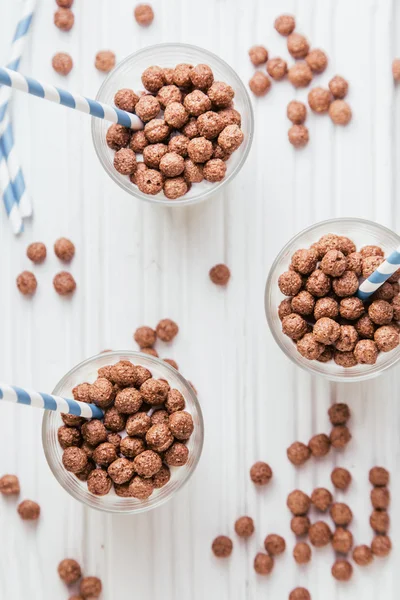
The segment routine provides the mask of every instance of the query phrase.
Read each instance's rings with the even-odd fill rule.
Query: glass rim
[[[354,383],[374,378],[384,372],[393,367],[400,359],[400,351],[395,359],[387,364],[382,365],[379,372],[372,372],[351,376],[350,370],[347,370],[348,376],[325,372],[317,372],[307,365],[297,360],[296,357],[288,352],[286,347],[281,341],[281,337],[276,330],[269,310],[267,310],[269,295],[272,283],[272,279],[281,258],[292,245],[294,243],[305,235],[320,227],[331,225],[347,223],[351,225],[357,225],[364,224],[370,227],[377,228],[388,235],[397,237],[400,245],[400,236],[396,232],[381,224],[375,221],[356,217],[338,217],[319,221],[303,229],[289,240],[278,253],[269,270],[268,276],[266,281],[264,295],[264,309],[269,329],[275,341],[279,347],[284,353],[296,366],[301,368],[309,374],[323,377],[333,382],[348,383]]]
[[[246,143],[239,161],[235,168],[220,182],[213,183],[209,190],[204,191],[194,198],[186,198],[184,196],[175,200],[171,200],[167,198],[152,196],[141,192],[132,186],[132,190],[128,189],[122,185],[117,172],[109,168],[104,159],[97,140],[99,133],[97,130],[97,118],[93,116],[91,126],[92,140],[96,154],[104,170],[113,180],[122,189],[135,198],[157,205],[170,207],[194,205],[198,203],[206,200],[218,193],[222,188],[232,181],[242,168],[246,160],[251,149],[254,136],[254,112],[249,94],[244,83],[236,71],[223,59],[214,53],[199,46],[185,43],[178,43],[168,42],[147,46],[127,56],[119,62],[113,70],[109,73],[97,92],[95,99],[100,102],[103,93],[112,77],[129,62],[138,57],[146,54],[150,52],[168,48],[175,48],[180,47],[189,49],[193,51],[200,52],[223,66],[238,83],[244,95],[250,123],[249,130],[246,134]]]
[[[69,370],[55,386],[52,393],[57,395],[70,376],[83,367],[87,366],[99,359],[106,356],[113,357],[119,357],[124,356],[133,358],[146,356],[146,360],[171,373],[181,384],[184,388],[195,408],[196,416],[199,420],[198,431],[199,438],[196,447],[196,454],[193,462],[184,474],[176,489],[171,490],[169,494],[155,501],[150,505],[139,505],[131,510],[115,508],[110,506],[98,506],[89,502],[79,493],[79,489],[68,487],[63,479],[59,477],[57,466],[46,438],[47,429],[50,425],[50,419],[59,413],[51,411],[45,411],[42,420],[42,445],[47,463],[55,478],[67,493],[86,506],[102,512],[118,514],[137,514],[150,511],[162,505],[171,499],[188,482],[198,465],[204,445],[204,418],[198,398],[190,384],[177,370],[160,358],[133,350],[115,350],[94,355],[82,361]],[[98,501],[101,497],[95,496]]]

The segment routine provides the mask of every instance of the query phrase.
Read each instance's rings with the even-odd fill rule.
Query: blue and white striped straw
[[[71,399],[66,399],[58,396],[26,390],[18,387],[0,383],[0,402],[2,400],[17,404],[22,404],[66,414],[81,416],[88,419],[94,418],[99,419],[103,418],[104,414],[102,410],[94,404],[81,402]]]
[[[56,103],[111,122],[120,124],[131,129],[136,130],[142,129],[144,125],[142,121],[135,115],[77,94],[73,94],[56,86],[36,80],[6,68],[0,68],[0,84]]]
[[[385,261],[380,264],[377,268],[359,287],[357,294],[360,299],[365,300],[371,296],[384,282],[400,268],[400,245]]]

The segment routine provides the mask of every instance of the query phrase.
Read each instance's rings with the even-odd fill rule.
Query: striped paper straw
[[[393,274],[400,268],[400,245],[383,263],[379,265],[375,271],[360,285],[357,294],[360,299],[365,300],[370,296]]]
[[[6,87],[0,90],[0,126],[1,148],[2,154],[7,163],[14,200],[19,206],[21,217],[29,217],[32,213],[32,205],[31,200],[27,192],[24,178],[16,152],[14,142],[13,128],[9,118],[9,104],[12,90]],[[13,70],[18,69],[25,46],[36,4],[36,0],[25,0],[21,17],[17,25],[12,44],[10,57],[7,67]]]
[[[10,177],[1,139],[0,140],[0,192],[3,198],[3,202],[14,234],[20,234],[23,230],[23,223],[18,204],[16,201],[12,187]]]
[[[12,88],[56,103],[105,120],[125,126],[134,130],[138,130],[143,128],[143,122],[135,115],[111,106],[64,90],[50,84],[41,82],[6,68],[0,68],[0,84],[5,85]]]
[[[0,402],[2,400],[18,404],[22,404],[66,414],[81,416],[88,419],[94,418],[99,419],[103,418],[104,414],[102,410],[94,404],[81,402],[71,399],[67,399],[57,396],[33,391],[29,391],[18,387],[0,383]]]

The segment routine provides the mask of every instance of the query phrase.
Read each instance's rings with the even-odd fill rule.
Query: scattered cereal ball
[[[230,556],[233,548],[233,544],[230,538],[226,536],[219,536],[215,538],[212,544],[212,550],[215,556],[219,558],[226,558]]]
[[[168,137],[170,132],[170,128],[164,119],[153,119],[145,124],[144,131],[145,135],[148,141],[153,144],[157,143],[162,142]]]
[[[144,150],[145,147],[149,145],[149,143],[147,139],[143,130],[134,133],[131,138],[129,146],[131,150],[137,153],[142,154]]]
[[[380,256],[376,256],[372,255],[372,256],[363,257],[362,266],[362,276],[367,279],[384,260],[384,258]]]
[[[82,597],[86,599],[97,598],[101,595],[102,589],[102,584],[100,579],[96,577],[85,577],[81,580],[80,585],[80,593]]]
[[[270,59],[267,64],[266,68],[268,73],[274,80],[278,81],[284,78],[288,70],[286,61],[281,58],[277,57],[276,58]]]
[[[293,556],[297,564],[307,564],[311,559],[311,554],[312,554],[310,546],[304,542],[297,542],[293,550]]]
[[[74,473],[78,473],[86,467],[87,463],[87,455],[82,449],[75,446],[70,446],[65,449],[63,453],[62,459],[63,465],[67,471]]]
[[[122,110],[133,113],[136,105],[139,99],[139,97],[133,90],[126,88],[118,90],[114,97],[114,102],[117,107]]]
[[[213,111],[207,111],[199,116],[197,123],[198,129],[200,136],[204,137],[209,140],[216,138],[219,134],[224,128],[224,123],[223,119],[219,115],[219,114]]]
[[[65,449],[72,446],[79,446],[82,439],[79,429],[74,427],[60,426],[57,433],[59,443],[62,448]]]
[[[289,141],[294,147],[299,148],[303,147],[308,144],[309,138],[309,133],[307,128],[303,125],[293,125],[288,132],[288,137]]]
[[[176,178],[167,179],[164,184],[164,193],[167,198],[171,200],[174,200],[182,196],[187,193],[188,189],[188,185],[183,177],[174,177]]]
[[[355,320],[360,318],[365,311],[364,304],[359,298],[355,297],[347,297],[342,299],[340,303],[340,315],[344,318],[350,320]]]
[[[324,456],[328,454],[330,450],[330,442],[329,437],[325,434],[319,434],[312,437],[307,445],[310,449],[313,456],[318,458]]]
[[[281,15],[275,19],[274,27],[278,33],[284,36],[288,36],[294,31],[295,27],[295,18],[291,15]]]
[[[388,485],[389,481],[389,473],[386,469],[382,467],[377,466],[370,469],[369,475],[369,480],[372,485],[376,487],[383,487]]]
[[[143,151],[143,158],[146,165],[150,170],[154,169],[158,169],[161,158],[168,152],[168,148],[166,144],[159,143],[146,146]],[[148,175],[147,171],[142,172],[145,179]],[[153,178],[155,183],[157,181]]]
[[[334,426],[331,431],[330,436],[330,440],[333,447],[337,449],[343,449],[351,439],[351,435],[350,432],[346,426],[338,425],[340,426]],[[351,353],[340,353],[343,354],[353,354]]]
[[[107,432],[104,425],[101,421],[95,419],[90,421],[83,424],[82,429],[82,435],[85,441],[92,446],[96,446],[101,443],[106,441],[107,437]]]
[[[139,412],[135,414],[130,416],[126,422],[126,431],[129,436],[144,436],[151,426],[151,418],[144,412]]]
[[[36,502],[29,500],[24,500],[19,504],[17,509],[18,513],[23,520],[37,520],[40,515],[40,506]]]
[[[270,555],[263,553],[259,552],[256,556],[253,564],[255,572],[260,575],[268,575],[272,572],[274,564],[274,560]]]
[[[389,537],[385,535],[379,535],[374,538],[371,544],[371,549],[374,555],[380,557],[386,557],[390,553],[392,546],[391,541]]]
[[[24,295],[32,295],[35,293],[37,286],[37,282],[36,278],[34,274],[28,271],[24,271],[18,276],[16,281],[19,291]]]
[[[116,59],[114,52],[107,50],[109,51],[101,51],[96,54],[95,61],[95,67],[100,71],[108,73],[115,67]]]
[[[365,339],[366,340],[360,340],[356,345],[354,350],[354,354],[357,361],[361,364],[367,364],[371,365],[375,364],[378,356],[378,350],[377,346],[374,341]]]
[[[56,27],[63,31],[70,31],[74,24],[74,15],[72,11],[68,8],[59,8],[54,14],[54,23]]]
[[[187,446],[182,443],[176,442],[165,452],[164,459],[165,463],[169,466],[179,467],[185,465],[188,459],[189,453]]]
[[[303,536],[308,534],[309,529],[310,525],[310,521],[308,517],[304,516],[296,516],[292,518],[291,523],[291,529],[296,536]]]
[[[329,110],[329,115],[334,124],[341,125],[343,126],[348,124],[352,117],[352,112],[350,107],[344,100],[338,99],[333,101],[330,105]]]
[[[189,118],[189,115],[184,105],[178,102],[171,102],[166,106],[164,114],[164,118],[166,122],[172,127],[179,129],[183,127],[187,122]]]
[[[75,291],[76,287],[76,283],[73,277],[70,273],[62,271],[54,276],[53,281],[53,285],[56,292],[60,295],[67,295],[71,294]]]
[[[175,153],[167,152],[161,159],[159,165],[160,170],[165,176],[170,177],[175,177],[181,174],[184,170],[185,162],[183,157]]]
[[[307,110],[306,105],[302,102],[293,100],[288,104],[287,109],[287,116],[290,121],[295,124],[303,124],[306,119],[307,114]]]
[[[61,260],[65,262],[70,262],[75,254],[75,247],[73,243],[69,239],[65,238],[59,238],[54,245],[54,251],[57,257]]]
[[[135,107],[135,111],[137,115],[142,121],[147,122],[154,118],[159,114],[160,110],[160,105],[158,101],[154,96],[148,95],[142,95],[139,99]]]
[[[320,267],[323,272],[327,275],[334,277],[340,277],[345,272],[346,268],[347,262],[346,258],[342,252],[338,250],[329,250],[322,259]]]
[[[253,46],[249,51],[249,56],[251,61],[254,66],[259,66],[267,62],[268,58],[268,53],[267,49],[263,46],[259,45],[260,46]]]
[[[59,7],[66,8],[71,8],[72,5],[74,0],[56,0],[56,2]]]
[[[67,585],[71,585],[75,583],[80,579],[82,575],[81,568],[78,562],[74,559],[66,558],[59,563],[58,568],[58,572],[59,576]]]
[[[140,348],[145,347],[151,347],[155,345],[156,339],[156,331],[151,328],[147,326],[144,326],[137,328],[134,334],[134,339]]]
[[[331,570],[333,577],[339,581],[349,581],[352,575],[353,569],[351,564],[346,560],[336,560]]]
[[[337,339],[339,338],[341,329],[338,323],[332,319],[325,317],[323,317],[316,322],[313,329],[313,334],[318,342],[327,345],[334,344]]]
[[[330,421],[333,425],[345,425],[349,419],[351,415],[350,410],[347,404],[343,403],[336,403],[329,408],[328,413]]]
[[[172,433],[176,439],[181,440],[187,440],[191,435],[194,429],[193,419],[191,415],[185,411],[176,411],[169,416],[169,427]]]
[[[393,326],[382,326],[375,331],[374,338],[377,347],[379,351],[387,352],[392,350],[399,345],[399,331]]]
[[[308,326],[306,321],[299,315],[294,313],[289,315],[282,320],[282,329],[283,333],[292,339],[296,341],[300,339],[306,334],[308,330]]]
[[[18,495],[20,492],[20,486],[18,476],[6,474],[0,478],[0,493],[4,495]]]
[[[392,72],[394,81],[396,82],[400,81],[400,60],[398,59],[394,59],[392,63]]]
[[[370,523],[371,527],[376,533],[383,534],[387,534],[389,529],[390,521],[389,516],[386,511],[378,510],[374,510],[371,514],[370,519]]]
[[[393,317],[393,309],[392,305],[388,302],[383,300],[376,300],[368,307],[368,314],[371,319],[375,324],[380,325],[388,325],[392,321]]]
[[[298,314],[304,315],[308,315],[313,314],[315,304],[315,300],[313,296],[307,291],[303,290],[298,293],[291,301],[291,307],[292,311]]]
[[[322,512],[326,512],[330,506],[333,500],[332,495],[328,489],[322,488],[316,488],[312,493],[311,497],[311,501],[315,508]]]
[[[334,352],[333,357],[336,364],[345,368],[350,368],[357,365],[357,360],[355,356],[353,351],[343,352],[339,351],[335,349]]]
[[[330,80],[329,84],[329,88],[332,94],[336,98],[343,99],[347,95],[348,89],[348,83],[343,77],[339,76],[335,76]]]
[[[247,538],[251,536],[254,532],[254,523],[252,517],[244,516],[237,519],[235,523],[235,531],[239,537]]]
[[[282,554],[286,548],[286,544],[284,538],[276,534],[269,534],[264,541],[264,546],[269,555],[276,556]]]
[[[231,275],[229,268],[223,264],[218,264],[211,268],[209,272],[209,276],[211,280],[214,284],[223,286],[227,285]]]
[[[212,182],[218,182],[224,179],[226,172],[227,167],[224,162],[220,159],[211,159],[205,163],[203,170],[203,175],[205,180]]]
[[[329,527],[325,522],[321,521],[317,521],[310,526],[309,531],[309,538],[312,545],[316,547],[321,547],[325,546],[330,543],[332,536],[331,531]]]
[[[328,111],[331,101],[331,95],[329,91],[324,89],[320,87],[316,87],[309,92],[308,97],[308,102],[311,109],[315,112],[320,114],[325,113]]]
[[[287,271],[280,275],[278,281],[278,285],[280,290],[284,295],[289,296],[296,296],[299,292],[302,286],[302,280],[299,274],[294,271]]]
[[[316,320],[318,320],[324,317],[334,319],[338,316],[339,312],[339,306],[337,302],[334,298],[324,297],[317,300],[315,305],[314,312],[314,316]]]
[[[168,424],[164,423],[159,423],[161,424],[152,425],[148,430],[146,434],[146,440],[149,447],[153,450],[159,452],[163,452],[167,450],[172,444],[174,440],[173,435],[169,428]]]
[[[134,12],[134,16],[137,23],[142,26],[149,26],[153,22],[154,18],[154,13],[152,7],[148,4],[140,4],[135,7]]]
[[[287,42],[287,46],[289,53],[294,57],[292,58],[298,59],[305,58],[309,52],[309,44],[307,40],[303,35],[296,33],[291,33],[288,37]]]
[[[253,482],[254,483],[259,486],[265,485],[269,483],[273,475],[272,470],[268,464],[262,461],[258,461],[251,467],[250,472],[250,477]]]
[[[197,137],[189,141],[188,148],[188,153],[189,157],[193,162],[198,163],[203,163],[209,160],[213,153],[213,147],[211,141],[203,137]]]
[[[309,497],[305,493],[300,490],[295,490],[289,494],[287,500],[287,506],[294,516],[304,516],[308,511],[310,507],[311,501]]]
[[[165,465],[163,465],[159,471],[153,476],[152,481],[153,485],[155,489],[159,489],[163,487],[169,482],[171,475],[169,467]]]
[[[354,350],[359,338],[356,330],[354,326],[348,325],[341,325],[340,328],[340,334],[338,339],[336,340],[335,345],[336,349],[342,352],[349,352]]]
[[[190,73],[193,67],[192,65],[181,63],[176,66],[174,70],[174,84],[179,87],[184,88],[190,88],[192,84],[190,76]]]
[[[334,503],[330,509],[330,515],[334,522],[338,526],[346,526],[350,524],[353,517],[351,509],[346,504],[342,503]]]
[[[138,475],[144,478],[149,478],[156,474],[161,468],[162,462],[160,456],[155,452],[151,450],[145,450],[145,451],[136,456],[133,461],[133,465],[135,470]]]
[[[291,463],[297,466],[303,465],[311,456],[311,452],[309,448],[304,444],[300,442],[294,442],[287,450],[287,456]]]
[[[207,90],[212,85],[214,80],[214,76],[212,70],[208,65],[204,64],[198,64],[189,71],[189,76],[194,87],[200,90]]]
[[[344,468],[336,467],[331,474],[331,480],[333,484],[337,489],[346,490],[350,484],[352,479],[350,472]]]
[[[210,99],[215,107],[220,108],[224,108],[229,107],[233,98],[235,94],[233,88],[229,85],[223,82],[214,81],[214,82],[208,90],[207,94]]]
[[[42,263],[45,259],[47,254],[47,250],[45,244],[38,242],[34,242],[29,245],[26,252],[27,256],[33,263],[37,264]]]
[[[365,545],[360,545],[355,547],[353,551],[353,558],[354,562],[360,566],[366,566],[373,561],[373,554],[371,548]]]
[[[326,68],[328,63],[328,59],[326,53],[319,49],[313,49],[307,54],[306,59],[307,63],[312,71],[318,73],[323,72]]]
[[[376,487],[371,490],[371,502],[374,508],[378,510],[385,510],[388,508],[390,501],[390,494],[389,490],[385,487]]]
[[[66,53],[58,53],[53,56],[52,61],[52,66],[55,71],[59,74],[65,76],[69,74],[73,67],[73,61],[70,55]]]
[[[313,76],[312,72],[306,62],[299,62],[294,65],[289,69],[288,73],[288,77],[293,86],[297,88],[302,87],[307,87],[312,80]]]
[[[187,155],[187,147],[190,139],[183,135],[176,135],[171,138],[168,144],[168,152],[173,152],[178,154],[185,158]]]
[[[297,587],[289,593],[289,600],[311,600],[311,596],[309,592],[304,588]]]
[[[338,527],[335,531],[333,535],[332,542],[333,549],[337,552],[341,553],[346,554],[350,551],[353,545],[353,536],[350,531],[340,527]]]
[[[137,166],[135,153],[130,149],[126,148],[122,148],[116,152],[114,156],[114,162],[113,160],[114,167],[120,174],[125,175],[130,175],[135,172]]]
[[[360,337],[363,338],[373,339],[375,331],[375,326],[368,315],[364,315],[355,323],[355,327]]]
[[[337,296],[344,297],[351,296],[355,294],[358,289],[359,283],[357,275],[352,271],[344,271],[344,273],[339,277],[334,278],[332,284],[333,289]]]
[[[106,135],[106,141],[108,146],[112,149],[116,151],[128,145],[131,137],[131,130],[121,125],[117,124],[112,124],[109,128]]]
[[[317,359],[319,362],[326,363],[333,359],[333,350],[331,347],[327,346],[326,346],[324,350]]]

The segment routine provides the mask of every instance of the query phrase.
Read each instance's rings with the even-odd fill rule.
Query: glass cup
[[[346,368],[339,366],[332,360],[327,363],[307,360],[297,351],[295,343],[287,336],[283,334],[281,322],[278,315],[278,306],[284,298],[278,287],[278,278],[283,272],[287,271],[291,261],[291,256],[296,250],[309,247],[322,236],[329,233],[333,233],[349,237],[356,245],[357,249],[365,245],[379,245],[388,256],[400,243],[400,238],[396,233],[377,223],[357,218],[339,218],[318,223],[302,231],[287,243],[276,258],[270,270],[265,289],[265,308],[267,320],[271,331],[277,343],[286,355],[295,363],[310,373],[320,375],[334,381],[349,382],[359,381],[375,377],[399,361],[400,357],[400,346],[389,352],[380,352],[377,361],[374,365],[359,364],[354,367]]]
[[[170,206],[182,206],[200,202],[221,191],[223,187],[235,177],[242,167],[250,150],[253,138],[254,122],[252,105],[246,88],[236,72],[224,61],[214,54],[202,48],[186,44],[166,43],[147,47],[125,58],[106,78],[97,95],[96,100],[113,105],[114,95],[120,88],[130,88],[136,91],[143,89],[141,74],[148,66],[155,65],[163,67],[172,67],[180,63],[187,63],[195,65],[201,63],[206,63],[212,68],[216,81],[222,81],[228,83],[235,90],[234,107],[241,113],[242,121],[241,128],[244,134],[244,140],[238,150],[234,152],[226,163],[227,169],[226,176],[221,182],[213,183],[205,181],[193,184],[190,190],[183,196],[175,200],[168,200],[161,191],[158,195],[153,196],[142,193],[135,185],[131,183],[128,176],[124,176],[117,172],[113,166],[114,152],[106,144],[106,133],[111,123],[94,117],[92,121],[92,136],[95,149],[101,163],[108,174],[120,187],[133,196],[142,200],[158,204]]]
[[[189,456],[187,464],[178,468],[171,467],[171,479],[164,487],[155,490],[147,500],[143,501],[133,498],[127,498],[116,496],[113,487],[107,496],[95,496],[88,491],[86,482],[82,482],[73,474],[65,470],[62,461],[63,450],[58,442],[57,435],[58,428],[63,424],[60,414],[50,411],[46,411],[43,418],[42,431],[42,442],[46,458],[51,470],[58,481],[70,495],[90,507],[107,512],[122,513],[140,513],[156,508],[174,496],[187,481],[195,470],[202,452],[204,433],[204,427],[201,409],[197,398],[190,384],[172,367],[163,361],[146,354],[132,351],[116,351],[101,354],[88,359],[77,365],[64,376],[54,389],[53,394],[65,397],[72,397],[72,389],[78,384],[86,381],[93,382],[97,377],[98,368],[124,360],[129,360],[135,364],[148,368],[152,373],[154,377],[166,379],[172,388],[178,389],[184,396],[186,403],[186,410],[192,415],[194,423],[194,431],[187,444],[189,451]]]

